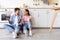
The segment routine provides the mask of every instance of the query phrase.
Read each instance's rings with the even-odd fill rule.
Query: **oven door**
[[[8,21],[6,19],[6,12],[0,12],[0,28],[4,28],[4,24],[8,23]]]

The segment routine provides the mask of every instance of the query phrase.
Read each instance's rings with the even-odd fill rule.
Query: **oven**
[[[15,10],[11,9],[6,9],[2,8],[1,10],[0,8],[0,28],[3,28],[3,25],[7,23],[9,22],[5,19],[10,18],[10,16],[13,12]]]

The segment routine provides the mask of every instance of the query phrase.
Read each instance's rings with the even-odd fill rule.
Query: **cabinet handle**
[[[39,17],[39,11],[38,13],[38,19]]]

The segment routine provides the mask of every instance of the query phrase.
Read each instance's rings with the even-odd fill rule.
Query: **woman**
[[[32,36],[31,26],[32,18],[30,14],[28,9],[25,9],[24,14],[23,18],[22,16],[22,21],[24,25],[23,27],[23,31],[26,36],[27,33],[27,27],[29,30],[29,36]]]

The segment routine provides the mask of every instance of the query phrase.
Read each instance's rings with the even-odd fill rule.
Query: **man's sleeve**
[[[12,24],[13,20],[13,16],[11,14],[10,16],[10,24]]]

